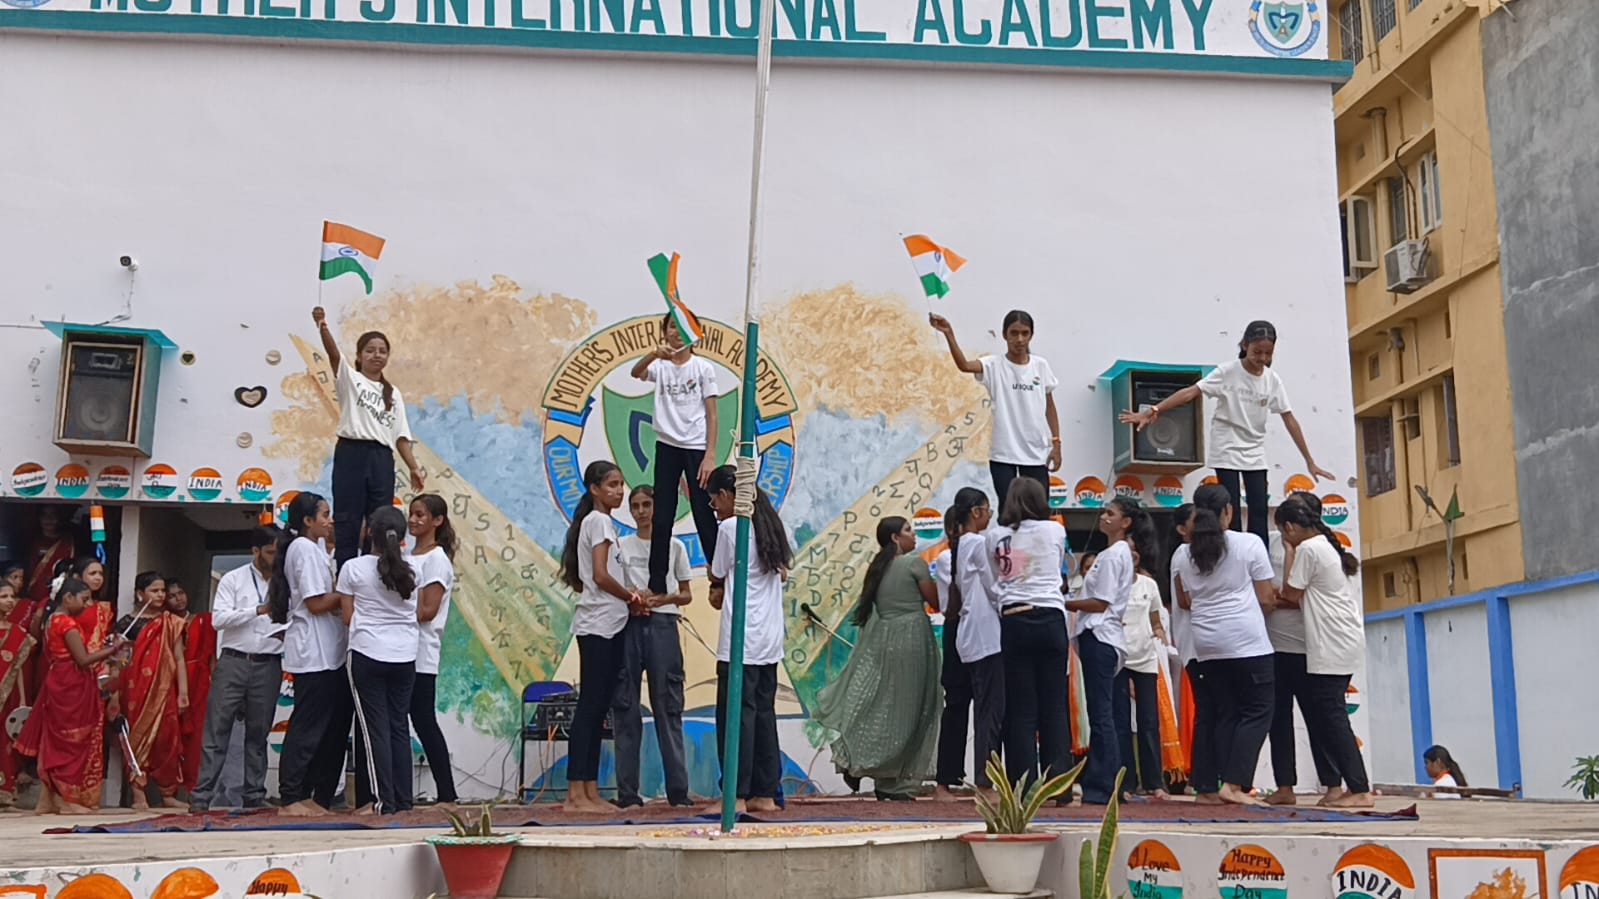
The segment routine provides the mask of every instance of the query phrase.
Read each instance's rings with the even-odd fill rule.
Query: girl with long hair
[[[722,790],[734,789],[739,810],[775,812],[780,794],[782,757],[778,741],[775,708],[778,671],[784,652],[783,584],[793,561],[793,551],[778,512],[764,492],[756,488],[750,522],[750,553],[747,570],[744,645],[739,764],[737,772],[727,772],[723,755],[728,717],[728,699],[732,630],[732,603],[724,601],[734,570],[737,522],[735,513],[738,481],[734,465],[717,467],[706,481],[712,506],[720,520],[717,538],[718,548],[711,561],[709,603],[721,613],[718,646],[716,723],[718,756],[722,769]]]
[[[968,487],[958,490],[947,517],[954,530],[950,539],[950,609],[954,610],[955,637],[950,640],[951,620],[946,611],[945,667],[948,672],[950,655],[955,656],[969,685],[964,697],[946,687],[944,719],[940,731],[937,777],[939,798],[954,798],[946,788],[960,782],[966,738],[966,701],[971,703],[973,783],[980,791],[993,789],[986,770],[990,755],[1001,750],[1005,723],[1005,674],[1000,649],[1000,620],[993,598],[995,580],[988,558],[985,534],[992,518],[988,495],[976,488]],[[952,704],[959,704],[957,721],[950,709]]]
[[[448,503],[437,494],[421,494],[411,501],[407,525],[414,542],[410,556],[418,574],[417,616],[420,634],[409,716],[434,780],[438,802],[448,804],[457,801],[448,745],[436,718],[436,682],[440,670],[442,637],[447,622],[455,577],[453,562],[458,543],[449,515]]]
[[[1192,503],[1184,503],[1172,510],[1173,531],[1170,535],[1171,554],[1167,561],[1171,628],[1169,634],[1174,653],[1173,660],[1178,726],[1185,783],[1191,780],[1196,734],[1197,703],[1195,686],[1198,676],[1189,621],[1189,611],[1176,602],[1180,581],[1172,565],[1178,550],[1189,543],[1192,532],[1193,508]]]
[[[1453,758],[1449,750],[1441,745],[1433,745],[1422,754],[1426,772],[1433,780],[1433,787],[1444,787],[1463,788],[1468,786],[1468,782],[1459,764]],[[1434,792],[1432,799],[1460,799],[1462,794],[1454,792]]]
[[[324,547],[335,529],[327,502],[315,493],[301,492],[288,505],[285,528],[280,532],[267,596],[273,622],[286,623],[282,670],[293,676],[294,704],[280,755],[279,790],[283,804],[282,815],[311,816],[324,814],[332,805],[344,775],[344,764],[354,706],[345,670],[349,635],[334,588],[333,563]]]
[[[1032,478],[1048,491],[1048,472],[1060,469],[1061,445],[1058,416],[1052,394],[1059,383],[1046,359],[1031,352],[1030,344],[1034,334],[1034,320],[1028,312],[1013,309],[1003,317],[1002,330],[1007,353],[975,360],[968,359],[957,342],[952,325],[942,316],[930,313],[929,320],[934,329],[943,334],[956,367],[976,377],[989,393],[993,414],[993,428],[989,463],[998,501],[1004,509],[1011,483],[1018,477]]]
[[[25,621],[12,621],[11,616],[20,603],[15,584],[9,578],[0,578],[0,722],[5,722],[14,711],[27,704],[24,699],[27,692],[35,639],[30,633]],[[20,759],[11,752],[13,741],[9,729],[0,725],[0,809],[12,807],[15,803],[18,786],[17,779],[21,771]]]
[[[1098,530],[1106,536],[1109,546],[1101,551],[1085,578],[1080,597],[1066,601],[1065,609],[1077,613],[1073,629],[1082,668],[1091,739],[1087,762],[1080,781],[1085,804],[1108,804],[1114,794],[1117,774],[1124,764],[1135,766],[1135,759],[1122,757],[1117,737],[1117,703],[1125,716],[1129,699],[1125,691],[1116,696],[1117,678],[1127,654],[1123,619],[1136,578],[1135,545],[1154,550],[1156,539],[1148,513],[1133,499],[1118,497],[1108,502],[1099,515]]]
[[[623,501],[625,486],[620,470],[610,461],[592,461],[584,470],[585,493],[578,503],[566,536],[562,557],[562,581],[579,594],[572,622],[580,659],[580,693],[569,736],[567,811],[586,813],[613,813],[617,807],[599,797],[598,786],[602,725],[619,683],[623,658],[621,634],[631,614],[642,609],[642,599],[619,581],[620,567],[614,560],[618,536],[611,514]]]
[[[1248,507],[1248,528],[1264,545],[1268,543],[1269,517],[1265,441],[1270,415],[1278,414],[1310,473],[1315,479],[1333,480],[1333,474],[1317,465],[1291,408],[1283,381],[1271,367],[1278,333],[1270,322],[1258,320],[1248,323],[1238,344],[1238,359],[1221,365],[1196,384],[1185,387],[1148,408],[1121,413],[1120,420],[1143,430],[1165,413],[1203,396],[1216,404],[1206,443],[1208,460],[1235,510],[1241,510],[1246,499]],[[1235,515],[1231,524],[1233,530],[1243,530],[1243,515]]]
[[[1219,485],[1205,485],[1196,490],[1190,541],[1173,556],[1177,603],[1190,611],[1189,624],[1198,667],[1196,731],[1192,781],[1201,804],[1264,804],[1248,792],[1271,721],[1274,695],[1274,659],[1262,612],[1274,603],[1271,564],[1263,540],[1228,529],[1234,511],[1227,491]]]
[[[338,567],[360,554],[361,523],[377,509],[390,507],[394,499],[394,455],[397,451],[408,468],[412,490],[422,492],[425,477],[412,452],[412,438],[403,398],[385,376],[392,348],[388,337],[379,331],[367,331],[357,338],[355,365],[346,364],[326,319],[322,306],[311,311],[330,365],[336,373],[336,395],[340,411],[332,474],[333,503],[337,513],[334,542]]]
[[[939,688],[939,651],[925,607],[937,604],[937,589],[925,561],[915,553],[916,537],[907,518],[892,516],[880,520],[875,531],[879,550],[865,571],[861,595],[852,620],[860,630],[856,644],[841,674],[819,691],[816,721],[840,734],[831,746],[835,767],[852,782],[871,776],[878,800],[912,799],[913,793],[930,774],[938,736],[942,698]]]
[[[994,592],[1000,617],[1006,703],[1005,759],[1007,778],[1013,783],[1026,773],[1032,779],[1039,777],[1040,762],[1051,777],[1070,770],[1071,736],[1068,709],[1068,662],[1070,650],[1061,575],[1068,555],[1066,529],[1052,517],[1045,488],[1032,478],[1017,478],[1003,504],[998,527],[989,530],[986,541],[995,582]]]
[[[98,750],[104,725],[104,711],[97,669],[120,651],[124,643],[118,633],[107,636],[107,646],[95,652],[88,651],[78,620],[86,608],[90,589],[83,581],[68,578],[57,593],[57,610],[46,624],[45,652],[55,658],[36,704],[15,743],[17,753],[35,760],[41,791],[36,814],[91,814],[99,805],[104,773],[103,756]]]
[[[1359,568],[1359,561],[1346,550],[1321,518],[1320,509],[1292,496],[1280,505],[1274,514],[1284,542],[1295,551],[1277,598],[1279,603],[1301,607],[1304,616],[1306,655],[1305,689],[1309,700],[1305,716],[1312,746],[1321,745],[1347,793],[1325,800],[1327,806],[1341,808],[1366,808],[1374,805],[1363,759],[1346,711],[1346,693],[1353,675],[1365,661],[1364,613],[1351,583]]]
[[[349,632],[347,676],[354,700],[358,730],[357,764],[365,766],[376,814],[392,814],[413,808],[409,718],[419,643],[418,572],[402,547],[407,530],[406,515],[392,505],[374,511],[368,518],[371,551],[346,563],[339,573],[335,590]],[[357,807],[365,807],[367,796],[357,795]]]
[[[142,773],[131,778],[133,809],[148,809],[147,786],[154,785],[159,791],[162,803],[167,807],[188,809],[188,803],[177,798],[177,793],[184,785],[182,758],[183,744],[181,717],[190,702],[184,641],[187,626],[183,617],[167,610],[165,578],[154,570],[139,573],[134,581],[135,599],[141,611],[135,620],[118,631],[133,634],[133,654],[122,679],[122,705],[128,721],[128,741],[138,768]]]

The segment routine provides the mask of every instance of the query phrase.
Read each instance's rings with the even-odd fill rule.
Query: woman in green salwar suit
[[[839,677],[820,691],[817,721],[840,735],[831,745],[834,763],[852,789],[858,789],[860,779],[871,777],[878,800],[908,799],[932,774],[942,703],[939,649],[925,608],[937,603],[935,583],[925,562],[914,553],[916,538],[907,519],[895,516],[880,520],[876,533],[879,551],[868,567],[854,621],[860,629],[855,648]]]

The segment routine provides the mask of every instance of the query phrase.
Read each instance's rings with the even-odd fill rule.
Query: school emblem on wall
[[[543,395],[544,467],[554,498],[569,520],[585,490],[582,480],[583,467],[598,458],[615,461],[629,487],[654,483],[653,385],[630,378],[630,366],[657,345],[660,316],[648,315],[625,320],[588,337],[562,359]],[[761,457],[758,485],[780,509],[793,483],[796,439],[793,417],[797,404],[786,378],[767,354],[762,353],[757,363],[757,450]],[[732,461],[742,399],[739,385],[744,363],[744,334],[728,325],[702,317],[705,335],[694,351],[717,367],[719,395],[715,458],[719,464]],[[704,553],[688,515],[687,496],[682,493],[677,511],[678,537],[684,543],[694,566],[704,565]]]
[[[1267,52],[1279,57],[1296,57],[1307,53],[1317,42],[1321,33],[1320,11],[1315,0],[1295,3],[1252,0],[1248,19],[1249,30],[1256,41]]]

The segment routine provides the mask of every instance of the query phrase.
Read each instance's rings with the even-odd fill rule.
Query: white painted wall
[[[1497,753],[1493,737],[1492,686],[1488,660],[1486,614],[1481,604],[1444,610],[1427,616],[1425,622],[1434,743],[1445,746],[1459,763],[1471,783],[1492,786],[1497,783]]]
[[[1510,600],[1509,608],[1514,645],[1516,689],[1523,786],[1526,795],[1541,798],[1576,798],[1579,794],[1565,786],[1577,757],[1599,755],[1599,717],[1584,711],[1583,685],[1599,683],[1599,661],[1588,647],[1595,620],[1599,620],[1599,585],[1588,584]]]
[[[1371,623],[1366,626],[1368,689],[1366,706],[1370,711],[1370,737],[1368,741],[1372,780],[1377,783],[1410,784],[1416,780],[1410,712],[1410,693],[1406,636],[1403,621],[1395,619]]]

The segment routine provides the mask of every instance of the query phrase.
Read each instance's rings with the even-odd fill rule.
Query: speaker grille
[[[70,343],[67,348],[69,356],[60,434],[60,439],[76,441],[127,443],[134,439],[134,414],[140,362],[140,347],[103,344]]]
[[[1200,463],[1195,414],[1196,406],[1191,403],[1162,413],[1158,419],[1135,436],[1133,458],[1135,462]],[[1155,405],[1188,385],[1188,383],[1137,379],[1133,388],[1133,407],[1138,408]]]

